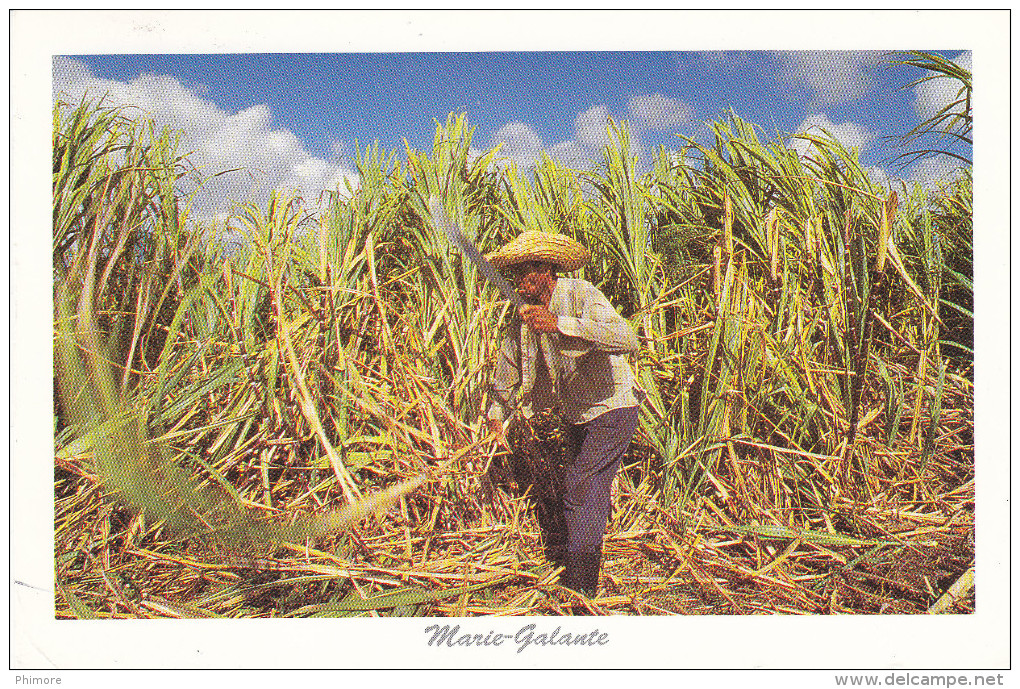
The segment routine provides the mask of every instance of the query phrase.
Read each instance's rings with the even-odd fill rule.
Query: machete
[[[462,251],[476,266],[483,276],[492,282],[504,297],[517,307],[525,305],[523,299],[490,262],[486,259],[453,221],[448,216],[440,200],[433,195],[428,202],[433,222],[444,231],[452,243],[456,244]]]

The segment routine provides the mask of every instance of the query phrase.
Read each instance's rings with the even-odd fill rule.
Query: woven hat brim
[[[532,231],[523,233],[498,251],[489,254],[488,259],[498,269],[529,261],[535,261],[555,264],[565,271],[572,271],[584,267],[590,260],[590,252],[584,246],[564,235]]]

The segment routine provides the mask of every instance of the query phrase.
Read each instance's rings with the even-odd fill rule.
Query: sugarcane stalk
[[[974,586],[974,579],[975,567],[970,567],[967,571],[956,580],[950,587],[927,611],[928,614],[944,614],[955,605],[965,598]]]

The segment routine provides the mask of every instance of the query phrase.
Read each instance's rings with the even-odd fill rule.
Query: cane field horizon
[[[580,607],[594,615],[906,614],[975,612],[972,71],[937,52],[884,53],[883,68],[950,85],[940,106],[894,134],[900,163],[952,158],[950,174],[922,181],[877,175],[859,149],[823,126],[791,136],[731,108],[703,121],[703,133],[651,148],[646,111],[602,117],[587,164],[538,150],[526,161],[507,156],[508,141],[481,143],[465,110],[441,114],[422,143],[361,143],[349,154],[352,175],[313,196],[279,187],[262,199],[236,199],[226,212],[205,213],[194,200],[221,177],[247,173],[196,165],[186,135],[98,92],[56,100],[52,110],[55,616],[61,619],[570,615]],[[590,599],[563,588],[544,553],[534,505],[540,477],[523,478],[514,462],[537,462],[500,449],[483,424],[497,347],[513,316],[507,304],[433,220],[432,198],[484,254],[529,229],[565,234],[590,248],[591,264],[571,274],[594,283],[635,329],[642,346],[630,361],[644,392],[639,429],[616,480],[599,594]],[[543,452],[556,453],[560,437],[536,428]]]

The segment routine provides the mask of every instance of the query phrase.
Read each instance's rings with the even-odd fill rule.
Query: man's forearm
[[[619,317],[609,322],[564,316],[560,316],[558,325],[560,332],[564,335],[590,343],[591,347],[584,347],[582,343],[572,343],[568,349],[589,350],[594,349],[611,353],[625,353],[634,351],[639,348],[639,342],[633,329],[627,321]]]

